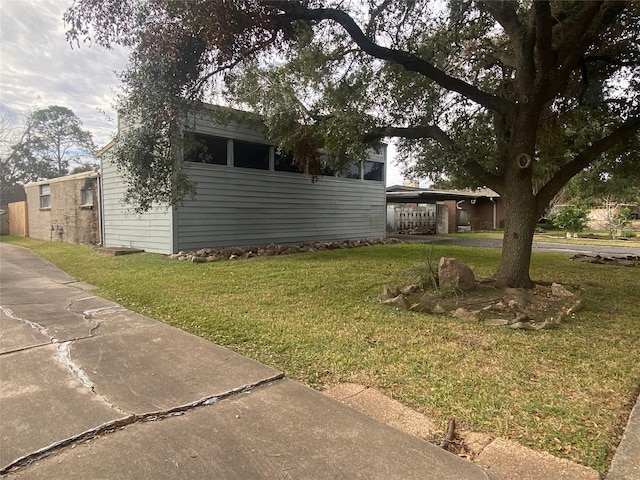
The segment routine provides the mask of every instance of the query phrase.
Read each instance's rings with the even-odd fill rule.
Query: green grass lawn
[[[395,310],[378,302],[377,297],[384,284],[403,284],[405,271],[426,258],[426,246],[402,244],[203,264],[170,261],[159,255],[143,254],[115,257],[98,256],[88,247],[12,238],[8,240],[28,246],[78,279],[99,286],[98,293],[127,307],[207,339],[286,372],[288,376],[317,388],[338,382],[349,381],[378,387],[397,400],[432,417],[444,430],[448,417],[455,417],[461,428],[503,437],[576,461],[605,473],[612,444],[616,442],[640,387],[640,301],[640,274],[637,268],[571,262],[566,255],[533,253],[532,278],[560,282],[579,289],[586,300],[586,309],[555,330],[528,332],[461,322],[448,318]],[[498,265],[498,250],[435,246],[433,256],[456,256],[481,276],[489,276]]]

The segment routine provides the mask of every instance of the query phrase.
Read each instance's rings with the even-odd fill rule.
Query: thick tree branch
[[[484,1],[479,3],[478,7],[482,10],[490,14],[500,25],[510,39],[512,44],[519,45],[526,32],[524,27],[519,20],[517,15],[516,8],[518,2],[513,0],[502,0],[500,1]]]
[[[553,62],[552,41],[552,21],[550,5],[548,1],[536,1],[534,5],[535,31],[535,43],[534,58],[536,70],[536,77],[535,84],[537,97],[546,96],[548,83]]]
[[[630,138],[640,132],[640,118],[634,118],[624,123],[618,128],[608,135],[594,142],[586,149],[565,165],[541,188],[536,196],[537,207],[540,212],[544,211],[553,198],[569,180],[593,162],[603,153],[610,149],[617,144]]]
[[[377,44],[363,32],[350,15],[340,10],[334,9],[309,9],[300,3],[281,0],[269,0],[269,3],[283,11],[283,16],[291,20],[316,21],[330,20],[339,24],[364,53],[376,58],[400,65],[407,70],[418,73],[432,80],[445,89],[456,92],[488,109],[507,115],[514,107],[513,103],[506,99],[487,93],[468,83],[449,75],[429,62],[411,53],[405,51],[384,47]]]
[[[399,127],[388,126],[381,127],[371,130],[365,134],[363,138],[365,142],[368,142],[386,137],[399,137],[409,139],[415,139],[430,138],[435,140],[446,150],[451,150],[452,146],[452,142],[450,138],[443,130],[436,126]]]
[[[581,63],[594,38],[608,27],[626,7],[626,2],[585,2],[582,10],[578,16],[572,17],[572,21],[567,20],[553,27],[553,43],[557,53],[556,66],[557,70],[549,89],[547,98],[551,99],[564,87],[572,73]]]
[[[470,159],[464,162],[463,167],[466,172],[481,183],[489,187],[501,195],[504,190],[504,178],[489,172],[480,164],[476,161]]]

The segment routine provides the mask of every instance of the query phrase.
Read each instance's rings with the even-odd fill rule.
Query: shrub
[[[578,207],[572,205],[568,205],[563,207],[558,211],[554,220],[554,225],[558,228],[566,230],[573,234],[584,231],[587,227],[588,210],[584,208]]]

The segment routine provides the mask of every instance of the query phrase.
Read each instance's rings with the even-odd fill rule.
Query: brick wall
[[[93,245],[100,243],[99,199],[98,176],[95,172],[85,172],[79,174],[43,181],[31,183],[26,186],[29,224],[29,236],[36,239]],[[49,202],[41,197],[49,195]]]
[[[487,198],[480,197],[473,204],[468,199],[460,203],[460,209],[456,208],[458,202],[451,200],[444,201],[448,208],[449,220],[449,233],[455,233],[459,230],[458,226],[462,216],[462,211],[466,211],[466,216],[472,231],[489,230],[493,230],[493,214],[494,204]],[[496,228],[503,228],[505,215],[504,204],[499,198],[496,201]]]
[[[488,198],[479,198],[474,205],[470,205],[470,220],[471,226],[473,231],[484,230],[489,230],[493,229],[493,224],[494,204]],[[500,199],[496,199],[496,228],[503,228],[505,215],[504,208],[504,204]]]

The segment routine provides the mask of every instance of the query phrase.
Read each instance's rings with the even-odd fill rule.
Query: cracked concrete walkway
[[[91,294],[90,286],[78,282],[28,250],[0,242],[0,475],[25,479],[80,478],[137,479],[255,478],[480,479],[499,477],[419,439],[377,421],[329,397],[283,377],[283,373],[194,336],[125,309]]]

